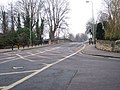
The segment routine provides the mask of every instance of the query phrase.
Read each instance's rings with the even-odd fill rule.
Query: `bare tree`
[[[21,23],[20,14],[18,12],[17,19],[17,30],[20,30],[21,28]]]
[[[87,35],[82,33],[80,35],[79,33],[75,35],[77,36],[75,38],[77,42],[83,42],[87,40],[88,39]]]
[[[15,24],[14,26],[15,22],[14,17],[15,19],[14,14],[14,10],[13,3],[11,3],[10,6],[10,10],[11,22],[11,31],[14,32],[15,30]]]
[[[108,39],[120,39],[120,34],[117,33],[120,33],[120,28],[119,30],[120,26],[120,0],[104,0],[106,8],[106,10],[109,16],[108,21],[108,28],[106,29],[109,29],[105,32],[107,40]]]
[[[43,1],[41,0],[19,0],[17,3],[17,7],[19,4],[19,7],[18,7],[22,17],[24,21],[24,26],[28,28],[32,27],[31,28],[32,31],[34,27],[35,27],[36,23],[39,18],[40,12],[43,6],[42,3],[43,5]]]
[[[0,18],[2,30],[3,34],[6,34],[8,31],[8,15],[4,8],[4,6],[1,6],[0,11]]]
[[[65,24],[66,18],[67,20],[67,15],[69,11],[69,4],[67,0],[44,0],[46,1],[44,5],[45,9],[47,24],[48,26],[50,31],[49,32],[49,37],[51,41],[54,41],[55,39],[55,32],[60,28],[62,28],[62,25]]]
[[[97,16],[98,22],[102,22],[101,23],[105,21],[108,21],[108,17],[109,17],[108,13],[101,11],[100,10],[98,17]]]

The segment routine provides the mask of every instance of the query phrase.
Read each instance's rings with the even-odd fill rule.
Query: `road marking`
[[[26,52],[29,53],[27,54],[34,55],[34,54],[30,52]]]
[[[107,58],[111,60],[115,60],[120,61],[120,59],[116,58]]]
[[[35,56],[46,59],[51,59],[53,58],[43,56],[39,55],[41,56],[37,55]]]
[[[47,53],[47,55],[52,56],[66,56],[64,55],[60,55],[62,54],[64,53],[58,53],[60,54],[54,53],[50,54],[52,53]],[[45,55],[44,54],[44,56],[45,56]]]
[[[9,57],[5,58],[1,58],[0,60],[10,59],[17,58],[15,57]]]
[[[18,67],[14,66],[13,69],[16,69],[14,70],[19,69],[23,69],[23,67]]]
[[[8,75],[17,74],[28,73],[32,72],[36,72],[38,70],[31,70],[27,71],[15,72],[4,73],[0,73],[0,76],[4,75]]]
[[[60,47],[56,47],[48,50],[43,51],[45,52],[41,52],[34,54],[35,55],[42,53],[44,53],[48,51],[51,51],[59,48]],[[1,62],[0,63],[1,64],[14,61],[20,59],[18,58],[14,58],[16,59],[8,60]],[[24,58],[27,57],[32,56],[30,55],[26,55],[28,56],[24,56]]]
[[[2,53],[9,56],[11,56],[11,54],[7,53]]]
[[[7,86],[1,90],[8,90],[15,87],[16,86],[20,84],[34,76],[39,73],[51,67],[52,66],[57,64],[75,55],[85,48],[85,44],[82,48],[74,53],[67,56],[51,64],[49,64],[41,69],[40,69],[33,73],[23,78],[8,86]]]
[[[2,89],[6,87],[7,86],[0,86],[0,89]]]
[[[35,62],[33,60],[29,59],[26,58],[18,54],[15,54],[22,59],[32,62]]]
[[[35,54],[45,53],[46,52],[55,50],[60,48],[61,47],[56,47],[49,50],[46,50],[42,52],[37,53]]]
[[[14,58],[16,59],[8,60],[1,62],[0,63],[1,64],[13,61],[20,59],[18,58]]]

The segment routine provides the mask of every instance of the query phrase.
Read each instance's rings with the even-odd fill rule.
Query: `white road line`
[[[39,55],[35,55],[35,56],[46,59],[52,59],[52,58]]]
[[[11,56],[11,54],[7,53],[2,53],[9,56]]]
[[[33,60],[29,59],[26,58],[18,54],[15,54],[22,59],[32,62],[35,62]]]
[[[21,57],[19,58],[24,59],[24,57],[19,54],[16,54],[16,56]]]
[[[0,63],[1,64],[13,61],[20,59],[18,58],[14,58],[16,59],[8,60],[1,62]]]
[[[2,89],[3,90],[8,90],[15,87],[16,86],[20,84],[34,76],[39,73],[49,68],[54,65],[58,64],[58,63],[63,61],[75,55],[85,48],[85,44],[83,47],[84,48],[82,48],[74,53],[67,56],[66,57],[59,60],[51,64],[49,64],[41,69],[40,69],[33,73],[23,78],[8,86]]]
[[[36,72],[38,70],[31,70],[27,71],[15,72],[4,73],[0,73],[0,76],[4,75],[8,75],[17,74],[28,73],[32,72]]]
[[[1,58],[0,60],[10,59],[17,58],[15,57],[9,57],[5,58]]]
[[[111,60],[115,60],[120,61],[120,59],[116,58],[107,58]]]
[[[18,58],[14,58],[16,59],[8,60],[1,62],[0,63],[1,64],[14,61],[20,59]],[[59,48],[60,47],[56,47],[54,48],[53,48],[49,50],[47,50],[43,52],[41,53],[44,53],[48,51],[51,51]],[[24,56],[24,58],[27,57],[32,56],[30,55],[26,55],[28,56]],[[40,54],[41,52],[34,54],[35,55]]]
[[[6,87],[7,86],[0,86],[0,89],[2,89]]]
[[[34,54],[30,52],[26,52],[29,53],[27,54],[34,55]]]
[[[16,70],[17,69],[22,69],[24,68],[19,66],[15,66],[12,68]]]
[[[51,53],[53,54],[49,53],[47,53],[47,55],[53,56],[57,55],[58,56],[66,56],[64,55],[60,55],[63,53],[59,54],[61,53],[57,54]]]
[[[57,49],[61,48],[60,47],[56,47],[49,50],[46,50],[42,52],[36,53],[37,54],[44,53],[50,51]]]

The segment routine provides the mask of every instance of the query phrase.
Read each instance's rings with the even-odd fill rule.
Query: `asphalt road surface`
[[[86,55],[82,54],[80,51],[85,48],[85,45],[84,45],[80,43],[75,43],[71,42],[73,43],[66,43],[49,46],[46,47],[27,50],[2,53],[0,53],[0,90],[120,90],[120,60],[113,58],[101,57]]]

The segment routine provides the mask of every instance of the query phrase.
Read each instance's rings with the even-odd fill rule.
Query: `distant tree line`
[[[1,30],[0,37],[0,48],[14,47],[16,45],[19,49],[19,46],[23,46],[23,47],[27,45],[29,48],[29,45],[38,45],[43,43],[43,37],[45,32],[49,32],[49,38],[51,42],[54,42],[56,32],[66,30],[67,26],[68,28],[67,19],[67,15],[69,12],[69,4],[67,0],[17,0],[17,1],[13,3],[11,1],[7,7],[3,6],[0,6],[0,32]]]
[[[74,36],[73,34],[69,34],[69,35],[68,39],[72,41],[79,42],[83,42],[88,40],[88,38],[87,34],[81,33],[79,33]]]

